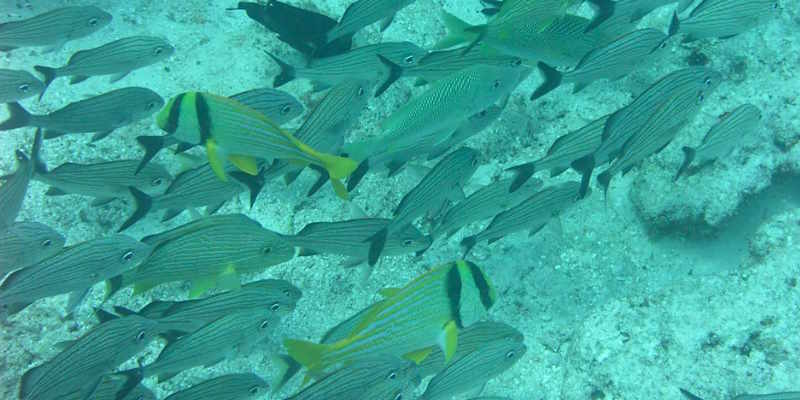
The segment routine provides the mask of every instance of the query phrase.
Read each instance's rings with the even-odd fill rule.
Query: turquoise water
[[[800,297],[796,284],[800,269],[799,225],[800,124],[796,105],[800,15],[796,2],[786,0],[768,21],[733,38],[682,43],[674,37],[663,50],[622,80],[596,82],[575,95],[565,86],[532,103],[528,96],[543,80],[536,70],[516,87],[499,119],[464,144],[480,152],[480,165],[463,190],[468,194],[506,174],[506,168],[542,157],[557,138],[627,104],[662,76],[702,59],[725,78],[668,146],[613,182],[605,195],[593,178],[591,194],[555,218],[534,236],[520,231],[491,244],[479,243],[467,258],[481,267],[491,280],[498,297],[487,318],[509,324],[524,334],[527,353],[511,368],[488,382],[480,394],[518,399],[680,399],[682,387],[706,399],[724,399],[740,394],[797,390],[799,342],[796,318]],[[65,77],[55,81],[40,102],[34,97],[20,101],[28,111],[44,114],[93,95],[128,86],[148,87],[166,100],[188,90],[227,95],[270,85],[280,70],[264,51],[299,64],[303,57],[240,12],[225,10],[236,2],[210,1],[87,1],[114,15],[111,24],[52,53],[31,46],[0,54],[0,67],[33,71],[33,65],[63,65],[72,53],[131,35],[146,34],[167,38],[176,48],[171,58],[135,71],[113,85],[103,76],[72,86]],[[380,298],[379,289],[402,286],[433,266],[461,258],[460,241],[489,224],[484,221],[468,226],[449,239],[439,237],[424,254],[383,258],[367,278],[363,267],[347,268],[341,256],[299,257],[242,278],[246,282],[266,278],[285,279],[303,291],[303,297],[267,340],[252,351],[207,368],[193,368],[160,385],[151,377],[142,383],[160,397],[224,373],[253,372],[269,381],[279,373],[272,356],[281,352],[284,337],[318,341],[327,330]],[[232,198],[217,213],[243,213],[273,231],[291,235],[310,222],[346,220],[360,212],[389,219],[395,207],[435,162],[417,162],[398,175],[369,174],[351,194],[350,204],[339,199],[327,185],[312,198],[305,193],[316,177],[307,171],[288,188],[280,178],[267,183],[251,209],[246,193]],[[136,296],[128,288],[103,304],[104,286],[96,285],[71,319],[64,319],[67,296],[42,298],[3,324],[0,399],[14,399],[23,372],[59,354],[55,343],[77,338],[97,324],[92,308],[119,305],[137,310],[153,300],[186,300],[188,284],[172,282]],[[96,207],[84,196],[45,196],[48,185],[32,180],[17,220],[42,222],[63,234],[69,245],[113,234],[131,212],[133,202],[118,200]],[[446,33],[438,13],[443,9],[474,24],[483,21],[480,2],[471,0],[420,0],[403,9],[383,33],[375,23],[355,35],[354,46],[406,40],[428,50]],[[104,140],[92,143],[88,134],[75,134],[45,141],[41,156],[51,168],[63,163],[142,158],[136,136],[162,134],[153,116],[120,128]],[[682,146],[696,146],[721,115],[748,101],[763,113],[758,129],[730,154],[692,176],[672,182],[683,157]],[[380,97],[372,98],[346,137],[349,142],[381,135],[380,122],[425,89],[401,78]],[[0,133],[0,170],[4,175],[15,170],[14,149],[30,150],[34,128],[22,128]],[[0,22],[23,19],[59,6],[79,4],[68,0],[38,3],[4,0],[0,6]],[[152,214],[123,233],[137,239],[191,222],[199,213],[186,212],[166,223]],[[322,99],[307,80],[299,79],[281,87],[310,109]],[[346,9],[348,1],[318,0],[291,3],[338,18]],[[666,31],[675,5],[666,5],[646,16],[638,25]],[[158,340],[118,369],[123,370],[154,361],[163,345]],[[154,159],[176,175],[187,163],[164,150]],[[570,169],[557,177],[537,173],[545,186],[581,179]],[[289,397],[301,384],[295,379],[274,399]],[[427,234],[433,219],[421,218],[416,225]],[[592,9],[585,4],[568,12],[588,16]],[[301,125],[307,113],[284,126],[291,130]],[[478,397],[474,390],[456,398]],[[205,157],[200,148],[189,153]]]

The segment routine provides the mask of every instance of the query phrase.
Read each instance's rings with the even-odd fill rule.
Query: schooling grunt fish
[[[348,6],[337,25],[330,29],[326,34],[326,42],[332,42],[342,37],[351,36],[365,27],[381,20],[381,31],[385,30],[391,23],[395,15],[398,11],[414,2],[414,0],[356,0]]]
[[[102,375],[97,385],[91,393],[89,397],[85,398],[81,396],[81,391],[77,390],[70,395],[59,397],[59,400],[157,400],[152,391],[139,383],[142,375],[133,373],[125,374],[117,374],[111,373]]]
[[[375,265],[382,254],[388,237],[412,224],[417,217],[440,210],[448,200],[455,201],[463,197],[463,188],[478,167],[478,152],[470,148],[463,147],[444,157],[422,179],[414,188],[405,195],[394,211],[392,222],[364,241],[370,243],[368,262],[370,266]]]
[[[304,110],[303,105],[293,96],[289,93],[271,88],[259,88],[242,92],[229,97],[259,112],[278,125],[283,125],[301,115]]]
[[[240,274],[261,271],[267,267],[289,261],[294,255],[294,248],[278,234],[263,228],[259,223],[241,214],[231,214],[205,217],[173,229],[143,238],[143,242],[153,247],[153,251],[149,258],[136,269],[128,271],[115,279],[111,279],[109,293],[114,293],[123,287],[134,285],[134,294],[138,294],[164,283],[176,281],[191,281],[190,297],[197,297],[213,287],[231,289],[240,287]]]
[[[531,101],[536,99],[565,83],[574,83],[573,93],[579,92],[594,81],[604,79],[617,80],[623,78],[659,49],[665,47],[668,36],[657,30],[648,28],[634,31],[620,37],[605,46],[592,50],[581,59],[575,68],[564,74],[542,62],[537,64],[546,81],[540,85],[531,96]]]
[[[75,133],[95,133],[91,141],[103,139],[116,129],[128,125],[152,115],[164,105],[163,99],[156,93],[148,89],[139,87],[129,87],[112,91],[93,97],[72,103],[60,109],[45,115],[32,115],[17,103],[7,103],[10,118],[0,124],[0,131],[9,130],[28,126],[32,126],[44,129],[44,138],[48,139]]]
[[[495,293],[486,275],[477,265],[464,261],[456,261],[435,267],[401,288],[382,290],[384,298],[359,314],[358,322],[345,338],[324,344],[318,344],[297,340],[285,340],[284,344],[291,358],[307,368],[309,376],[318,378],[329,372],[337,365],[349,365],[381,354],[400,356],[419,364],[430,354],[434,346],[441,347],[445,355],[445,362],[449,362],[457,351],[458,332],[461,328],[462,305],[479,303],[484,313],[491,307],[495,300]]]
[[[81,38],[90,35],[110,23],[113,18],[110,14],[94,6],[85,6],[83,7],[61,7],[23,20],[7,22],[0,24],[0,50],[9,50],[21,47],[32,47],[47,46],[54,50],[59,49],[68,41]]]
[[[9,274],[0,286],[0,306],[6,314],[15,314],[37,300],[66,293],[81,294],[90,289],[94,284],[118,275],[143,263],[153,250],[151,246],[124,235],[113,235],[105,238],[91,240],[67,247],[53,256]]]
[[[112,75],[110,83],[118,81],[134,70],[156,63],[169,57],[174,51],[174,47],[164,39],[150,36],[132,36],[113,41],[96,48],[78,51],[71,56],[66,65],[56,68],[37,65],[33,68],[45,77],[45,90],[56,78],[61,77],[72,76],[70,84],[80,83],[92,76]],[[44,94],[44,89],[40,97]]]
[[[548,187],[534,194],[516,206],[495,216],[487,227],[477,234],[464,238],[461,242],[465,257],[477,243],[487,239],[489,245],[511,233],[529,229],[531,236],[540,230],[553,218],[576,202],[578,198],[578,191],[580,183],[570,181]]]
[[[698,147],[683,147],[684,159],[674,179],[676,180],[689,169],[692,163],[696,160],[698,165],[708,164],[728,154],[741,142],[742,138],[751,135],[760,126],[761,112],[756,106],[749,104],[744,104],[726,114],[722,119],[709,130]]]
[[[2,181],[2,185],[0,185],[0,229],[4,229],[13,225],[22,206],[29,184],[34,172],[35,165],[22,150],[16,150],[15,155],[18,164],[16,172],[0,177]],[[36,152],[41,146],[41,140],[37,140],[34,144],[32,151]],[[39,129],[36,134],[39,135]]]
[[[607,31],[624,33],[634,30],[637,22],[656,9],[665,5],[678,2],[677,12],[682,12],[695,1],[693,0],[617,0],[615,1],[606,1],[604,5],[599,9],[600,14],[606,16],[603,20],[589,27],[589,30],[595,29]]]
[[[157,124],[177,141],[195,145],[202,144],[206,146],[210,167],[221,180],[228,179],[225,170],[226,159],[242,171],[250,175],[258,175],[257,159],[268,161],[276,159],[286,160],[305,165],[313,164],[325,168],[338,195],[343,198],[347,197],[346,190],[339,180],[347,177],[356,167],[354,160],[316,151],[255,110],[229,98],[200,92],[187,92],[172,98],[164,109],[157,115]]]
[[[698,6],[693,9],[689,16],[681,21],[675,14],[670,27],[670,32],[677,32],[685,35],[683,42],[687,42],[714,37],[723,39],[732,37],[760,25],[776,15],[780,4],[775,0],[703,0]]]
[[[65,243],[65,238],[53,229],[43,224],[36,222],[18,222],[0,231],[0,275],[35,264],[58,253],[63,247]]]
[[[363,359],[338,369],[322,377],[286,400],[320,400],[339,399],[343,400],[358,399],[379,399],[394,400],[410,398],[417,384],[417,366],[412,362],[395,356],[377,355],[375,357]]]
[[[252,399],[266,394],[269,388],[268,383],[255,374],[249,373],[243,373],[239,374],[228,374],[209,379],[185,389],[176,392],[166,397],[165,400],[239,400]]]
[[[17,102],[23,99],[42,93],[44,89],[44,83],[26,71],[6,69],[0,69],[0,103],[6,103]]]
[[[343,36],[329,43],[326,40],[326,33],[337,24],[336,20],[324,15],[275,0],[269,0],[264,4],[249,2],[239,2],[236,8],[232,8],[228,10],[244,10],[250,18],[262,25],[267,29],[277,34],[279,39],[304,55],[309,59],[332,56],[346,52],[352,47],[352,34]]]
[[[504,109],[510,96],[506,96],[505,100],[501,101],[501,105],[492,105],[486,109],[472,115],[464,122],[448,137],[432,146],[428,153],[427,159],[430,161],[443,155],[471,137],[481,132],[497,120]]]
[[[404,76],[417,77],[416,87],[427,84],[449,76],[476,64],[512,67],[519,65],[520,58],[505,55],[484,45],[478,45],[467,51],[463,47],[450,50],[431,51],[420,60],[417,65],[407,68],[404,72]]]

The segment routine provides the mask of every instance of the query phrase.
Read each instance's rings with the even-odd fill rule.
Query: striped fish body
[[[523,335],[516,329],[502,322],[482,321],[470,325],[462,330],[459,334],[459,345],[454,356],[454,361],[468,354],[475,352],[480,352],[488,343],[503,342],[513,342],[522,343],[524,339]],[[431,353],[419,366],[419,373],[421,378],[428,376],[437,374],[447,366],[444,355],[439,349],[435,349]]]
[[[243,104],[259,112],[278,125],[282,125],[294,119],[302,114],[304,110],[303,106],[295,97],[288,93],[277,89],[269,88],[265,87],[246,91],[230,96],[230,98]]]
[[[0,69],[0,103],[5,103],[16,102],[26,98],[31,97],[40,93],[44,90],[44,84],[30,73],[26,71],[6,69]]]
[[[505,67],[513,67],[519,63],[519,58],[502,54],[484,45],[477,45],[465,53],[466,48],[458,48],[450,50],[433,51],[424,56],[417,65],[409,68],[404,71],[404,75],[409,76],[417,77],[419,84],[429,83],[434,82],[447,77],[476,64],[491,65]]]
[[[369,245],[365,241],[380,230],[387,227],[392,220],[375,218],[363,218],[334,222],[320,222],[308,224],[299,232],[295,235],[287,236],[286,240],[295,247],[301,248],[301,254],[340,254],[362,261],[367,259]],[[384,254],[388,256],[397,256],[427,249],[431,243],[431,239],[412,226],[407,228],[394,233],[387,237]]]
[[[543,0],[537,1],[516,0],[504,1],[496,15],[489,21],[488,28],[489,36],[493,33],[497,35],[508,35],[509,26],[526,27],[519,33],[528,32],[540,32],[553,23],[557,19],[565,15],[566,9],[574,1],[564,0]]]
[[[734,36],[760,25],[770,18],[777,16],[778,1],[774,0],[704,0],[690,13],[689,17],[679,22],[678,32],[685,34],[684,42],[715,37],[724,38]]]
[[[37,66],[36,70],[44,74],[46,78],[46,85],[58,77],[72,76],[72,83],[78,83],[92,76],[113,75],[112,82],[120,79],[132,71],[155,63],[168,58],[174,51],[174,47],[165,40],[161,38],[149,36],[132,36],[110,42],[96,48],[78,51],[71,56],[66,65],[56,68]]]
[[[143,238],[143,242],[150,244],[155,248],[146,262],[122,276],[122,287],[134,284],[134,293],[140,293],[162,283],[177,281],[192,281],[190,296],[196,297],[215,286],[226,288],[239,288],[240,273],[260,271],[267,267],[290,260],[294,254],[294,249],[277,234],[261,227],[261,225],[241,214],[231,214],[205,217],[168,231]]]
[[[0,305],[12,312],[19,311],[18,306],[23,307],[39,299],[66,293],[84,291],[96,283],[120,274],[142,263],[150,254],[152,247],[123,235],[114,235],[109,237],[87,241],[64,249],[55,255],[30,266],[11,273],[0,286]]]
[[[91,6],[84,7],[65,7],[52,10],[24,20],[8,22],[0,24],[0,48],[11,49],[19,47],[50,46],[57,48],[67,41],[87,36],[110,23],[112,16],[99,8]]]
[[[88,398],[104,374],[110,373],[122,363],[141,351],[156,337],[159,331],[158,323],[138,316],[129,316],[106,321],[94,327],[50,360],[29,370],[22,376],[19,392],[19,400],[57,400],[79,392],[82,399]]]
[[[402,356],[419,364],[430,352],[432,346],[441,345],[449,362],[456,349],[461,306],[465,301],[476,300],[483,304],[484,312],[490,308],[495,299],[494,291],[484,273],[474,264],[463,261],[457,261],[436,267],[399,289],[386,289],[382,292],[386,297],[362,313],[355,327],[346,338],[328,344],[316,344],[295,340],[286,340],[284,344],[288,350],[289,356],[307,368],[312,376],[318,376],[333,369],[338,365],[347,365],[380,354]],[[467,298],[466,293],[479,299]]]
[[[256,375],[251,373],[245,373],[241,374],[232,374],[224,375],[207,380],[183,390],[174,393],[165,398],[165,400],[242,400],[255,398],[266,394],[269,388],[267,383],[263,379]]]
[[[444,400],[449,399],[456,395],[481,387],[488,381],[512,367],[526,353],[526,347],[522,341],[518,341],[511,338],[506,338],[486,343],[481,348],[454,359],[441,371],[432,378],[420,400]]]
[[[9,272],[35,264],[58,253],[65,244],[65,239],[62,235],[46,225],[36,222],[18,222],[5,229],[0,231],[0,275]]]
[[[499,106],[494,105],[471,116],[454,131],[449,137],[433,146],[430,150],[428,156],[428,161],[442,156],[447,152],[473,136],[480,133],[497,120],[505,107],[506,102]]]
[[[517,206],[497,215],[484,230],[473,236],[465,238],[461,243],[467,253],[475,243],[485,240],[492,243],[512,233],[528,229],[533,234],[537,232],[542,228],[554,217],[574,203],[577,199],[579,183],[570,181],[557,185],[548,187],[538,192],[523,201]]]
[[[22,206],[28,186],[34,170],[34,164],[23,151],[17,150],[15,154],[18,166],[16,171],[12,174],[2,177],[2,186],[0,186],[0,229],[4,229],[10,227],[14,222]]]
[[[442,218],[434,231],[434,235],[443,234],[447,237],[452,236],[462,227],[474,222],[490,218],[505,210],[514,206],[534,194],[541,185],[539,181],[530,181],[517,190],[510,192],[510,186],[514,179],[504,179],[487,185],[474,192],[460,202],[450,207]]]
[[[172,183],[162,195],[153,198],[152,210],[167,210],[164,217],[163,221],[173,218],[187,208],[208,207],[207,214],[211,214],[235,196],[245,191],[247,187],[235,179],[224,181],[219,180],[207,163],[177,175]]]
[[[395,13],[414,2],[414,0],[357,0],[349,5],[337,25],[330,29],[326,35],[326,41],[329,43],[339,38],[353,34],[365,27],[380,20],[384,20],[380,29],[383,30],[391,23]]]
[[[404,398],[411,398],[410,394],[416,386],[414,382],[417,376],[415,363],[397,357],[389,356],[377,356],[372,358],[368,358],[343,367],[326,375],[287,399],[288,400],[369,399],[383,399],[392,400]],[[409,397],[403,397],[406,393]]]
[[[128,377],[124,375],[120,376],[113,374],[106,374],[101,377],[99,382],[89,397],[84,399],[81,395],[80,389],[70,395],[59,397],[59,400],[158,400],[151,390],[140,384],[130,389],[125,387],[128,383]]]
[[[257,342],[267,337],[278,321],[271,312],[262,310],[249,310],[226,315],[215,320],[195,331],[168,342],[155,361],[142,369],[144,377],[158,376],[158,381],[162,382],[187,369],[198,366],[211,366],[233,355],[237,350],[244,351]]]
[[[50,185],[49,195],[76,194],[95,197],[97,202],[102,202],[117,198],[127,198],[130,186],[136,188],[150,195],[162,194],[172,182],[172,177],[164,167],[155,163],[150,163],[137,173],[135,172],[140,160],[118,160],[91,164],[65,163],[49,171],[34,174],[34,179]]]

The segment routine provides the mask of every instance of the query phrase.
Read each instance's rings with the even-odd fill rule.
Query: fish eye
[[[363,87],[359,87],[358,92],[358,96],[363,96],[365,92],[365,91]]]
[[[495,80],[493,83],[493,88],[496,89],[500,87],[501,85],[501,84],[500,80]]]
[[[774,2],[772,6],[773,10],[777,10],[779,6],[778,2]]]
[[[705,98],[703,93],[701,93],[703,92],[699,93],[698,98],[698,102],[703,102]]]
[[[27,93],[30,89],[30,85],[26,83],[24,84],[22,84],[18,87],[19,91],[23,93]]]
[[[140,330],[136,337],[136,341],[139,342],[140,342],[145,339],[146,335],[146,333],[143,329],[141,332]]]
[[[280,308],[280,304],[278,303],[274,303],[270,306],[270,310],[274,312],[277,312]]]
[[[41,244],[42,247],[49,247],[52,243],[53,242],[49,239],[45,239]]]
[[[264,329],[268,327],[269,325],[269,320],[265,320],[261,322],[259,326],[259,329]]]
[[[415,62],[415,57],[412,55],[410,55],[404,58],[404,62],[407,64],[411,64]]]
[[[478,115],[481,117],[485,117],[487,114],[488,113],[487,110],[483,110],[478,113]]]
[[[89,26],[94,26],[98,24],[99,20],[96,18],[90,18],[88,22]]]
[[[398,393],[393,400],[402,400],[403,398],[403,397],[402,393]]]
[[[290,297],[291,295],[291,291],[288,289],[284,289],[282,292],[285,296]]]
[[[710,86],[712,82],[712,81],[710,77],[706,77],[708,78],[705,78],[704,83],[706,86]]]
[[[129,250],[125,252],[122,257],[122,260],[127,262],[132,260],[134,256],[134,252],[131,250]]]
[[[154,53],[155,55],[159,55],[163,53],[163,47],[159,46],[154,49]]]
[[[476,158],[474,158],[471,163],[471,164],[473,167],[478,165],[478,159]]]
[[[513,350],[506,353],[506,358],[509,359],[514,358],[515,354],[515,353]]]
[[[282,107],[280,111],[282,115],[286,115],[292,111],[292,106],[287,104]]]
[[[411,239],[407,239],[403,241],[404,246],[409,246],[413,244],[413,241]]]
[[[260,390],[261,389],[257,386],[254,386],[250,388],[249,391],[250,394],[253,395],[257,394]]]
[[[162,178],[156,178],[151,182],[153,186],[160,186],[163,182]]]
[[[666,47],[667,44],[665,40],[664,42],[662,42],[659,46],[659,48],[663,48],[662,49]]]
[[[389,380],[393,380],[397,378],[397,376],[396,372],[392,371],[392,373],[391,371],[387,377]]]
[[[271,247],[267,246],[262,249],[262,254],[266,255],[270,254],[272,250]]]
[[[522,60],[519,58],[514,58],[512,61],[512,66],[520,66],[522,64]]]

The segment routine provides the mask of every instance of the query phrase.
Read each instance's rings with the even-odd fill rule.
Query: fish
[[[382,20],[380,30],[383,31],[391,24],[396,13],[416,0],[356,0],[348,6],[338,23],[326,33],[326,41],[330,43],[335,40],[342,37],[351,36],[365,27]]]
[[[243,104],[259,112],[278,125],[283,125],[291,121],[299,116],[303,113],[304,109],[303,105],[292,95],[284,91],[266,87],[246,91],[232,95],[230,98]]]
[[[691,121],[698,112],[706,97],[710,95],[722,81],[721,74],[713,70],[702,68],[704,74],[701,79],[690,79],[685,83],[676,88],[656,109],[651,112],[648,119],[639,130],[634,131],[608,169],[598,175],[597,180],[606,193],[611,180],[620,170],[624,174],[649,156],[660,151],[667,146],[682,128]],[[611,124],[613,116],[608,120]]]
[[[375,355],[342,367],[322,377],[293,395],[286,400],[320,400],[337,399],[341,400],[372,399],[398,400],[411,397],[416,384],[417,377],[416,366],[413,362],[394,356]]]
[[[232,178],[226,181],[220,181],[208,164],[203,164],[178,174],[164,192],[153,197],[146,193],[134,187],[127,187],[136,207],[133,212],[123,223],[117,231],[123,231],[153,211],[165,210],[161,221],[166,222],[181,214],[186,209],[205,207],[205,215],[212,215],[226,203],[244,191],[250,191],[250,206],[252,207],[264,185],[263,172],[256,176],[252,176],[232,168],[226,169],[226,173]],[[141,170],[149,169],[148,163]]]
[[[7,104],[10,117],[0,124],[0,131],[10,130],[22,127],[32,126],[44,129],[44,139],[50,139],[67,134],[82,133],[95,133],[91,141],[97,141],[106,137],[115,130],[150,116],[160,109],[164,104],[164,100],[156,93],[149,89],[138,87],[129,87],[110,91],[87,99],[74,102],[60,109],[44,115],[32,115],[20,105],[14,102]]]
[[[35,264],[58,253],[63,247],[65,243],[64,236],[44,224],[36,222],[17,222],[0,231],[0,275]]]
[[[514,181],[508,189],[513,192],[520,187],[537,172],[543,170],[550,170],[550,177],[554,177],[559,175],[569,168],[579,160],[592,155],[602,142],[602,137],[609,114],[596,119],[580,128],[558,138],[547,151],[546,155],[537,160],[521,164],[509,168],[506,170],[514,173]],[[599,165],[609,161],[608,158],[597,158],[595,162]]]
[[[531,96],[531,101],[539,98],[565,83],[573,83],[573,94],[579,92],[593,82],[602,79],[618,80],[624,77],[634,70],[641,62],[651,57],[654,52],[665,47],[668,36],[662,32],[651,28],[647,28],[630,32],[601,47],[588,52],[584,56],[572,70],[562,73],[543,62],[539,62],[538,66],[545,80],[534,92]]]
[[[302,296],[302,292],[296,287],[285,280],[265,279],[248,283],[237,289],[215,294],[211,296],[199,299],[180,301],[157,300],[150,303],[137,312],[132,311],[120,306],[114,307],[114,311],[123,315],[137,314],[149,319],[158,320],[161,325],[170,332],[180,332],[187,333],[195,331],[207,324],[223,316],[237,312],[250,310],[261,311],[268,310],[278,318],[282,318],[295,309],[296,304]]]
[[[732,398],[732,400],[796,400],[800,399],[800,392],[794,391],[792,392],[782,392],[766,394],[740,394]],[[687,398],[690,400],[703,400],[703,399],[683,388],[679,388],[680,392]]]
[[[284,61],[271,53],[266,53],[279,65],[281,72],[274,78],[273,87],[279,87],[297,78],[307,79],[317,84],[318,89],[329,87],[354,78],[374,84],[381,82],[380,87],[376,90],[375,97],[379,96],[403,74],[403,70],[417,64],[427,51],[410,42],[386,42],[358,47],[341,54],[312,60],[307,67],[294,66]]]
[[[97,385],[87,399],[82,397],[80,389],[66,396],[61,396],[57,398],[60,400],[158,400],[150,389],[138,383],[141,379],[141,376],[133,373],[127,374],[119,374],[109,373],[101,376]]]
[[[269,388],[269,384],[257,375],[250,373],[241,373],[239,374],[228,374],[209,379],[185,389],[176,392],[166,397],[165,400],[240,400],[253,398],[265,395]]]
[[[742,137],[747,137],[757,130],[760,124],[761,112],[757,107],[751,104],[743,104],[728,113],[716,124],[710,129],[704,137],[701,144],[696,148],[687,146],[683,147],[684,159],[675,176],[674,181],[688,170],[692,163],[696,160],[698,165],[704,165],[728,154],[735,148]]]
[[[491,244],[509,234],[523,230],[530,230],[530,235],[537,233],[553,218],[577,202],[580,183],[571,181],[546,187],[523,201],[518,205],[495,216],[486,228],[474,235],[466,237],[460,242],[465,257],[477,243],[486,240]]]
[[[209,367],[235,355],[250,351],[251,347],[262,339],[266,338],[278,321],[275,315],[268,309],[241,311],[225,315],[205,325],[196,331],[180,336],[173,336],[167,337],[167,343],[155,361],[140,368],[144,377],[156,376],[159,383],[170,379],[179,373],[187,369],[199,366]]]
[[[449,362],[457,350],[458,334],[461,327],[461,307],[468,304],[479,304],[484,313],[489,310],[496,300],[496,294],[484,272],[474,263],[460,260],[437,266],[400,288],[388,288],[381,291],[383,299],[374,304],[361,314],[355,327],[345,338],[331,343],[319,344],[293,339],[284,340],[284,345],[290,357],[306,368],[310,377],[319,377],[334,370],[336,365],[352,364],[379,354],[393,355],[407,359],[419,364],[430,354],[433,346],[439,346],[445,354],[445,362]]]
[[[53,256],[9,274],[0,286],[0,308],[8,315],[15,314],[37,300],[66,293],[83,296],[94,284],[118,275],[143,263],[153,250],[151,246],[124,235],[112,235],[107,237],[85,241],[65,248]],[[76,304],[72,299],[70,303]]]
[[[594,168],[607,160],[611,161],[618,156],[622,148],[635,132],[641,131],[647,124],[651,116],[669,99],[673,98],[675,94],[693,86],[698,92],[706,85],[706,81],[712,72],[704,67],[691,67],[674,71],[659,79],[640,94],[629,104],[612,113],[608,118],[604,126],[600,144],[593,153],[574,161],[571,166],[582,175],[581,188],[579,196],[584,197],[587,192],[591,176]],[[695,98],[700,94],[696,93]]]
[[[325,15],[297,7],[275,0],[269,0],[264,4],[249,2],[238,2],[237,8],[231,8],[227,10],[244,10],[249,17],[271,31],[277,34],[279,39],[304,55],[307,59],[328,57],[340,54],[350,50],[352,43],[352,34],[343,36],[331,42],[327,42],[325,34],[336,25],[337,21]]]
[[[70,84],[80,83],[92,76],[112,75],[110,82],[114,83],[127,75],[132,71],[161,61],[171,56],[174,52],[174,48],[169,42],[162,38],[151,36],[132,36],[116,40],[95,48],[78,51],[71,56],[66,65],[60,67],[34,66],[35,70],[44,76],[44,89],[39,96],[42,97],[47,87],[58,77],[71,77]]]
[[[541,182],[537,180],[529,180],[527,184],[518,190],[511,192],[509,188],[514,180],[509,178],[491,183],[480,188],[461,201],[448,208],[443,217],[438,221],[434,230],[433,236],[444,235],[448,238],[452,236],[463,227],[471,223],[490,218],[507,209],[515,206],[535,193],[541,186]]]
[[[137,268],[122,274],[109,281],[109,293],[113,294],[121,288],[134,285],[134,294],[140,294],[160,284],[176,281],[191,281],[190,297],[195,298],[214,287],[225,289],[240,288],[240,274],[261,271],[267,267],[289,261],[294,255],[294,248],[278,234],[263,228],[259,223],[241,214],[229,214],[203,217],[179,227],[143,238],[142,242],[152,246],[153,250],[149,258]]]
[[[658,8],[673,3],[678,2],[677,11],[682,12],[694,2],[694,0],[619,0],[615,1],[608,1],[599,12],[607,17],[598,23],[589,27],[588,30],[597,29],[616,32],[620,31],[624,33],[635,29],[635,23]]]
[[[346,265],[356,265],[367,260],[370,245],[365,240],[390,224],[392,220],[379,218],[358,218],[349,220],[332,222],[316,222],[308,224],[296,234],[284,236],[285,240],[292,245],[301,249],[298,255],[305,256],[319,254],[337,254],[351,257]],[[410,225],[405,229],[391,234],[387,238],[383,253],[386,256],[397,256],[414,252],[420,252],[426,250],[431,244],[431,238],[422,234],[418,229]]]
[[[479,162],[477,150],[463,147],[442,158],[422,179],[414,188],[405,195],[394,211],[392,222],[364,241],[370,243],[368,262],[370,266],[375,265],[383,252],[388,237],[409,225],[418,217],[440,210],[448,199],[454,201],[463,197],[463,188],[476,170]]]
[[[68,41],[86,37],[109,24],[112,19],[112,15],[94,6],[84,6],[82,7],[63,7],[54,9],[24,20],[7,22],[0,24],[0,50],[6,51],[22,47],[42,47],[47,46],[51,50],[58,50]]]
[[[226,159],[242,171],[250,175],[258,175],[257,159],[270,161],[276,159],[288,160],[300,164],[313,164],[324,168],[328,173],[337,195],[342,198],[347,198],[346,190],[339,180],[347,177],[357,166],[354,160],[316,151],[284,130],[258,112],[234,100],[228,98],[207,93],[195,92],[187,92],[172,98],[167,105],[157,116],[157,125],[178,141],[195,145],[202,144],[206,146],[209,164],[217,177],[224,181],[228,179],[224,169]],[[165,143],[150,143],[150,148],[160,148]]]
[[[673,32],[678,32],[684,35],[683,42],[690,42],[710,38],[719,38],[723,39],[732,37],[763,24],[770,18],[775,18],[780,3],[776,0],[704,0],[693,9],[688,17],[682,20],[675,13],[669,29]]]
[[[499,340],[486,343],[478,349],[460,357],[456,357],[431,379],[419,400],[436,400],[449,399],[456,395],[481,387],[488,381],[510,368],[525,354],[527,349],[523,342],[509,338]]]
[[[507,103],[509,96],[506,96],[505,101],[501,101],[501,105],[491,105],[486,109],[472,115],[455,130],[450,136],[436,144],[429,150],[427,158],[429,161],[440,157],[450,150],[455,148],[463,142],[484,130],[499,118]]]
[[[71,395],[84,399],[89,398],[93,391],[104,378],[104,374],[110,373],[118,366],[144,349],[159,334],[159,326],[157,322],[133,315],[116,319],[99,309],[96,313],[103,322],[92,328],[78,339],[64,344],[65,348],[51,359],[25,372],[21,379],[18,396],[20,400],[55,400]]]
[[[26,71],[0,68],[0,103],[7,103],[16,102],[36,95],[44,91],[44,83]]]
[[[3,183],[0,187],[0,229],[6,229],[12,225],[22,207],[27,190],[34,171],[34,164],[30,159],[21,149],[15,150],[15,157],[17,161],[17,169],[13,173],[0,177]],[[37,151],[41,146],[41,140],[35,142],[32,151]]]
[[[505,55],[484,45],[477,45],[465,53],[466,47],[461,47],[448,50],[431,51],[420,59],[417,65],[404,69],[404,76],[414,77],[418,78],[414,86],[420,86],[434,82],[447,77],[462,70],[477,64],[514,67],[521,62],[518,57]]]

